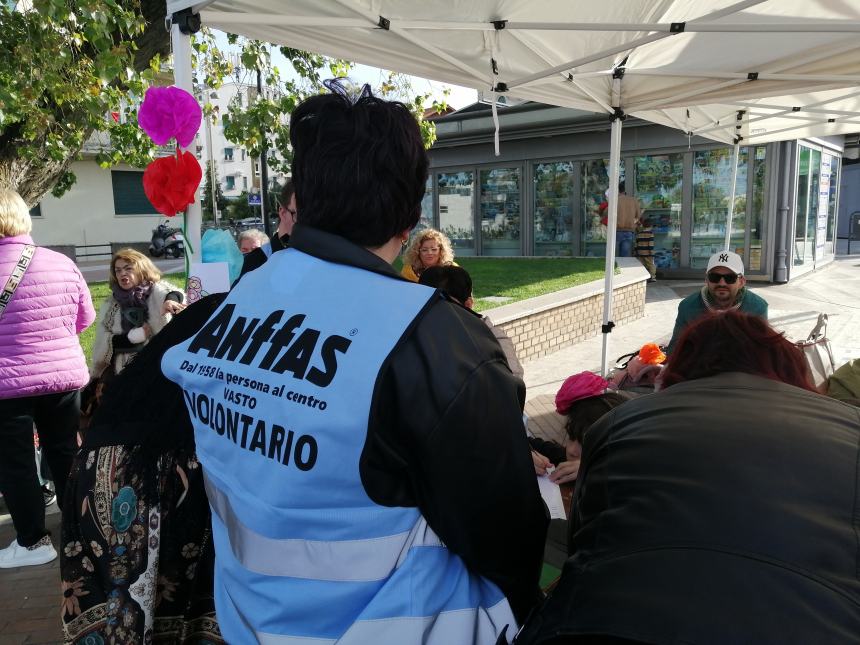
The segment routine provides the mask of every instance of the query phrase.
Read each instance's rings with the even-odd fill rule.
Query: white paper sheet
[[[219,262],[205,263],[195,262],[191,264],[188,280],[187,300],[190,304],[209,294],[226,292],[230,290],[230,284],[228,266],[226,262]]]
[[[543,475],[537,477],[541,495],[548,507],[551,519],[567,519],[566,512],[559,485],[551,481],[548,475]]]

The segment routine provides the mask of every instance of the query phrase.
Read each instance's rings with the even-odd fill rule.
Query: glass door
[[[804,247],[804,264],[814,264],[816,259],[817,235],[820,203],[819,196],[819,188],[821,169],[821,152],[817,150],[810,150],[808,203],[806,225],[806,239]],[[821,238],[821,252],[823,252],[824,237]]]
[[[606,194],[609,187],[609,159],[586,160],[582,164],[582,192],[581,196],[582,230],[582,248],[581,255],[586,256],[604,256],[606,248],[606,232],[605,215],[608,199]],[[625,164],[622,158],[619,170],[620,181],[625,181]]]
[[[485,256],[521,256],[520,227],[520,195],[521,173],[519,168],[494,168],[479,171],[480,181],[480,192],[479,209],[481,232],[481,254]]]
[[[810,180],[810,165],[811,149],[799,145],[798,163],[797,184],[795,210],[796,214],[793,262],[795,266],[805,265],[807,256],[806,249],[806,224],[809,210]]]
[[[674,269],[680,267],[681,226],[684,154],[679,154],[639,156],[635,158],[636,174],[636,182],[635,197],[638,199],[643,212],[642,217],[652,226],[654,233],[654,262],[657,269]]]
[[[690,267],[704,269],[711,255],[724,248],[729,205],[734,170],[732,147],[695,152],[693,167],[693,225],[690,252]],[[745,241],[747,217],[748,159],[748,148],[740,148],[739,155],[729,249],[745,257]]]
[[[534,231],[534,256],[573,256],[573,236],[574,163],[569,161],[556,161],[558,162],[538,163],[534,165]]]
[[[472,171],[438,173],[437,177],[439,214],[439,229],[450,238],[455,255],[471,256],[476,254],[474,226],[474,209],[475,177]]]

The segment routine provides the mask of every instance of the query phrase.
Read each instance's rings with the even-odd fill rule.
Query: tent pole
[[[601,374],[606,378],[609,370],[609,351],[610,345],[609,336],[614,326],[612,320],[612,304],[615,258],[617,219],[619,174],[622,125],[623,116],[616,113],[611,125],[611,133],[609,181],[609,211],[607,221],[605,280],[603,315],[601,330],[603,335],[601,361]]]
[[[740,145],[737,139],[733,147],[732,164],[733,171],[729,203],[728,207],[726,225],[724,250],[730,250],[732,225],[736,191],[739,160],[739,151]]]
[[[170,29],[174,61],[174,78],[176,86],[187,91],[194,97],[191,45],[191,31],[186,28],[189,33],[183,33],[180,27],[180,22],[176,20],[177,15],[174,15]],[[188,206],[185,212],[186,259],[186,267],[190,267],[190,263],[202,260],[200,245],[202,220],[202,211],[198,188],[194,202]]]

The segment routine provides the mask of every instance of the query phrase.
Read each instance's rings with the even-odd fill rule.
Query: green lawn
[[[468,257],[457,259],[457,263],[468,271],[472,276],[476,311],[483,311],[506,304],[560,290],[602,278],[604,274],[604,258],[502,258]],[[107,281],[89,284],[94,305],[97,311],[110,292]],[[85,355],[89,362],[95,334],[95,323],[79,336]],[[184,273],[163,276],[169,281],[184,289]],[[401,267],[401,261],[399,257],[393,266],[399,271]],[[508,300],[484,300],[488,297],[508,298]]]
[[[456,262],[470,273],[472,277],[476,311],[483,311],[506,304],[560,290],[603,278],[605,262],[603,258],[515,258],[457,257]],[[483,300],[488,297],[511,298],[505,301]],[[401,265],[401,261],[399,257],[394,266],[399,272]]]

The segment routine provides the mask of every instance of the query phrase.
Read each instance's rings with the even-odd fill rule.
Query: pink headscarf
[[[603,394],[606,389],[609,385],[609,382],[601,377],[591,372],[586,371],[569,376],[564,382],[557,393],[555,401],[556,409],[559,414],[567,414],[572,404],[578,400]]]

